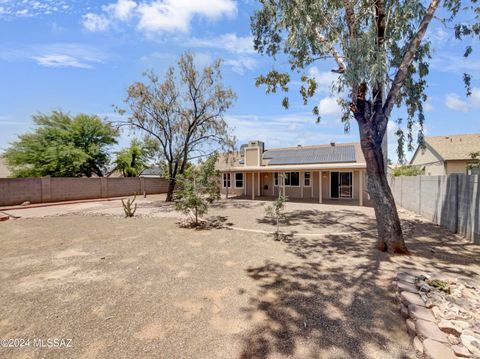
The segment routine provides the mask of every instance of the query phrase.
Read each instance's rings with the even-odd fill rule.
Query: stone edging
[[[400,304],[400,312],[402,316],[406,321],[407,331],[413,338],[413,345],[418,358],[439,359],[480,358],[480,335],[470,330],[470,324],[461,320],[445,320],[439,313],[440,311],[436,304],[425,294],[433,289],[425,282],[430,278],[425,275],[415,275],[411,273],[399,272],[392,284],[396,291],[396,296]]]

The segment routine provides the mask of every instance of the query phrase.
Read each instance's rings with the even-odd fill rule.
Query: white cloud
[[[91,32],[105,31],[109,26],[110,24],[110,20],[106,17],[103,15],[99,15],[92,13],[88,13],[83,16],[82,22],[85,29]]]
[[[445,103],[447,107],[453,110],[467,112],[471,110],[471,109],[475,109],[480,108],[480,88],[475,87],[472,88],[472,92],[471,96],[462,98],[458,94],[454,93],[447,94],[445,97]]]
[[[67,55],[55,54],[50,55],[36,56],[32,57],[37,61],[39,65],[47,67],[66,67],[87,68],[91,68],[91,65],[80,60],[74,57]]]
[[[327,97],[323,99],[322,99],[319,104],[319,114],[322,115],[336,115],[341,114],[342,110],[336,99],[332,97]]]
[[[257,64],[257,62],[254,58],[250,57],[245,57],[241,56],[235,59],[228,59],[224,61],[224,64],[231,67],[233,71],[241,75],[243,75],[244,74],[246,70],[253,70]]]
[[[254,54],[255,52],[253,45],[253,36],[246,36],[244,37],[238,36],[234,33],[228,33],[219,36],[208,38],[193,38],[185,44],[186,46],[193,47],[204,47],[209,48],[222,49],[233,53],[244,54]]]
[[[330,71],[320,71],[317,67],[313,66],[313,67],[309,68],[308,73],[309,76],[315,78],[318,87],[317,87],[319,92],[327,93],[331,93],[331,88],[333,83],[338,80],[339,75]]]
[[[108,5],[104,7],[104,10],[111,13],[113,17],[114,17],[122,21],[126,21],[133,16],[133,10],[137,7],[137,3],[131,0],[118,0],[117,2]]]
[[[35,17],[54,14],[55,13],[64,13],[69,11],[73,8],[64,0],[0,0],[0,17],[7,17],[11,18],[20,17]]]
[[[149,3],[143,3],[138,6],[138,11],[140,18],[138,25],[139,29],[149,32],[157,32],[161,31],[170,32],[178,31],[186,33],[189,31],[189,26],[191,21],[194,16],[201,16],[211,20],[215,20],[222,16],[232,16],[236,14],[237,10],[235,1],[231,0],[205,0],[201,1],[195,0],[156,0]]]

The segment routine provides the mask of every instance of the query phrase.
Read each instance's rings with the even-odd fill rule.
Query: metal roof
[[[354,145],[346,145],[344,146],[335,146],[311,148],[304,148],[269,150],[265,151],[263,155],[263,159],[270,159],[268,166],[275,165],[304,164],[330,163],[349,162],[356,162],[355,147]]]

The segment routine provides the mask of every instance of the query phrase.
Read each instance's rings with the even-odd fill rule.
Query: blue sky
[[[264,140],[267,147],[321,144],[329,141],[346,142],[358,140],[358,129],[353,121],[350,133],[344,133],[335,99],[331,98],[328,90],[334,64],[321,62],[307,69],[319,79],[321,90],[314,102],[305,108],[298,97],[293,97],[288,111],[280,107],[281,95],[265,95],[263,89],[254,87],[255,77],[273,68],[286,67],[285,59],[277,62],[253,52],[250,30],[250,17],[257,6],[254,0],[114,0],[107,1],[68,0],[0,0],[0,149],[5,149],[19,134],[31,129],[31,114],[61,109],[73,114],[81,112],[101,115],[116,120],[112,105],[121,105],[129,84],[140,79],[143,70],[152,69],[161,74],[186,50],[194,51],[198,65],[204,65],[219,57],[224,58],[224,81],[236,91],[238,99],[226,117],[240,143],[255,139]],[[441,135],[480,132],[480,57],[476,52],[467,60],[462,58],[464,44],[454,40],[451,31],[434,21],[428,35],[435,47],[435,56],[432,60],[426,109],[426,135]],[[466,98],[461,78],[464,71],[474,75],[473,96]],[[389,126],[389,157],[395,159],[395,124]],[[317,125],[310,111],[314,103],[319,103],[323,121]],[[123,133],[120,145],[127,145],[129,133]],[[402,114],[397,111],[393,118]]]

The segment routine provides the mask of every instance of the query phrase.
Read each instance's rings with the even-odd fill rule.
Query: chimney
[[[335,142],[331,141],[333,142],[330,142],[330,144],[333,148],[335,146]]]

